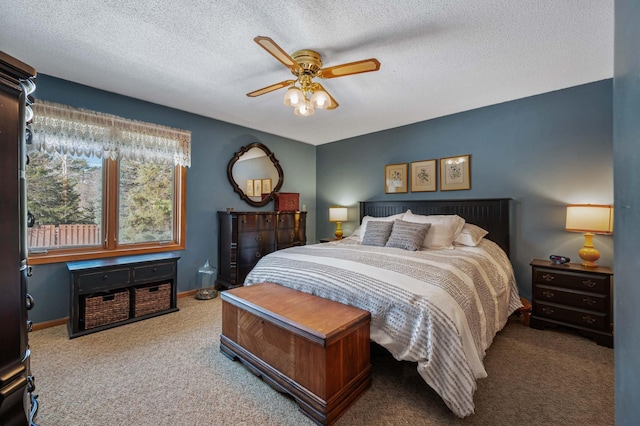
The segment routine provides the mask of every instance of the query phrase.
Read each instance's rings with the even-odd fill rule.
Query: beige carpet
[[[200,302],[191,297],[178,300],[180,311],[132,324],[69,340],[64,325],[31,333],[32,371],[35,376],[40,405],[37,421],[40,426],[103,425],[312,425],[311,421],[302,414],[293,400],[275,391],[237,362],[232,362],[219,352],[221,298]],[[614,425],[613,351],[572,332],[535,330],[522,326],[519,319],[513,318],[496,338],[485,359],[488,378],[479,380],[475,396],[476,414],[461,420],[454,416],[435,393],[420,378],[414,364],[396,361],[380,348],[372,352],[373,375],[371,388],[338,420],[337,425],[444,425],[457,424],[480,425]]]

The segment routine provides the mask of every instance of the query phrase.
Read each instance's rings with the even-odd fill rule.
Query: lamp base
[[[336,226],[335,235],[337,240],[342,239],[343,235],[343,232],[341,228],[341,222],[336,222]]]
[[[585,241],[585,245],[578,251],[579,257],[583,260],[581,265],[588,268],[595,268],[599,266],[596,262],[600,257],[600,252],[594,247],[593,242],[593,233],[584,233]]]

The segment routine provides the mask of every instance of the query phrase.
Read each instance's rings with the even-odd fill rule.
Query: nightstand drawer
[[[558,286],[579,290],[603,293],[609,293],[609,276],[603,276],[592,274],[583,274],[574,272],[570,274],[549,269],[537,268],[533,268],[533,278],[536,283]]]
[[[535,299],[539,300],[543,303],[550,302],[601,312],[607,312],[609,308],[609,301],[607,296],[603,294],[580,292],[567,290],[556,287],[543,285],[539,284],[534,287],[533,295]]]
[[[607,314],[605,313],[576,309],[572,309],[568,307],[554,304],[538,303],[534,306],[533,314],[545,319],[553,320],[576,325],[592,329],[606,331],[610,331],[609,321],[607,321]]]

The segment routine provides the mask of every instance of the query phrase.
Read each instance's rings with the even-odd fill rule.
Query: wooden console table
[[[69,262],[67,266],[70,273],[70,312],[68,324],[69,337],[72,338],[178,310],[177,305],[177,262],[180,257],[170,253],[160,253],[147,255]]]

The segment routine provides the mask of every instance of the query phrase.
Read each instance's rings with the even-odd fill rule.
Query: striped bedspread
[[[246,279],[245,286],[268,281],[366,310],[372,313],[371,339],[387,349],[396,359],[417,362],[419,375],[439,394],[450,409],[460,418],[474,413],[473,395],[476,388],[476,379],[487,376],[482,360],[496,333],[504,326],[509,315],[521,306],[512,267],[505,253],[493,242],[484,239],[477,247],[457,247],[452,250],[428,250],[412,252],[400,249],[359,245],[347,239],[340,242],[302,246],[274,252],[261,259]]]

